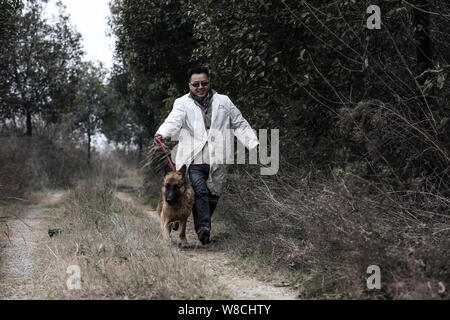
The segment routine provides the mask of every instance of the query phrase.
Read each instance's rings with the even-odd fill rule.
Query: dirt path
[[[230,290],[234,299],[251,300],[292,300],[297,299],[297,293],[289,288],[275,286],[275,285],[260,281],[244,274],[236,267],[232,267],[232,261],[225,252],[215,250],[211,249],[207,246],[203,246],[198,242],[192,228],[188,228],[187,233],[188,240],[192,244],[192,248],[180,250],[189,260],[203,264],[205,272],[218,279],[218,281]],[[117,192],[117,197],[123,201],[127,201],[148,215],[153,219],[155,224],[160,225],[159,217],[157,213],[138,203],[129,193],[123,192]],[[179,235],[175,232],[173,239]]]
[[[43,249],[42,246],[48,238],[47,232],[49,227],[46,223],[48,218],[48,207],[57,203],[62,199],[64,192],[58,191],[50,191],[40,198],[38,204],[32,204],[22,203],[11,206],[0,208],[0,229],[1,233],[0,238],[0,299],[38,299],[45,298],[45,290],[41,283],[37,283],[38,273],[43,272],[44,267],[40,262],[39,256],[39,251]]]
[[[22,203],[11,206],[0,207],[0,299],[46,299],[46,292],[45,284],[39,283],[37,279],[43,279],[39,275],[44,272],[46,267],[40,260],[42,250],[46,250],[46,244],[49,240],[48,229],[52,227],[49,223],[51,207],[58,204],[66,194],[61,191],[50,191],[41,195],[35,204]],[[191,227],[187,235],[193,247],[179,251],[188,259],[203,266],[205,272],[216,278],[229,289],[234,299],[250,300],[254,299],[263,300],[287,300],[296,299],[296,293],[288,288],[278,287],[258,280],[244,274],[236,267],[231,264],[232,260],[222,251],[206,246],[202,246],[197,240]],[[149,215],[159,227],[159,220],[157,213],[140,204],[128,192],[117,192],[118,198],[131,204]],[[177,233],[172,236],[176,237]]]

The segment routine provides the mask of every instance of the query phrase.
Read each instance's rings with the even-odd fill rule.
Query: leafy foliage
[[[68,17],[65,13],[61,4],[59,19],[55,25],[51,25],[41,18],[42,12],[42,4],[29,1],[21,15],[17,17],[16,26],[16,31],[10,40],[12,45],[2,59],[6,64],[7,81],[8,87],[3,96],[4,102],[3,106],[9,118],[20,116],[26,117],[26,134],[32,136],[32,119],[36,114],[49,121],[56,121],[58,116],[73,97],[72,87],[76,79],[77,66],[80,61],[82,53],[80,45],[80,35],[71,29],[68,23]]]
[[[106,98],[107,100],[107,93],[104,82],[103,83],[105,76],[101,67],[97,67],[92,63],[83,63],[80,76],[80,81],[74,103],[75,107],[73,111],[74,121],[75,127],[87,138],[88,158],[88,162],[90,161],[91,147],[91,142],[92,136],[96,134],[100,129],[102,120],[107,109]]]
[[[131,0],[114,0],[111,5],[112,16],[111,23],[111,28],[117,39],[116,48],[119,61],[123,64],[128,80],[128,97],[133,103],[129,105],[135,114],[138,125],[144,128],[144,136],[148,137],[152,136],[158,123],[166,113],[161,110],[163,105],[162,100],[167,97],[168,92],[178,94],[186,87],[187,83],[185,72],[191,64],[190,59],[192,50],[196,42],[192,35],[192,22],[182,11],[181,2],[177,0],[159,1],[148,1],[144,2]]]
[[[101,129],[103,133],[110,140],[127,146],[140,143],[139,139],[143,134],[141,127],[132,108],[133,104],[129,99],[128,82],[128,75],[122,70],[118,70],[116,65],[115,69],[109,81],[107,88],[107,103],[108,107],[105,111],[102,121]]]
[[[8,116],[8,106],[6,101],[6,97],[11,85],[9,79],[8,68],[8,61],[6,58],[10,49],[12,46],[12,40],[17,29],[17,24],[13,22],[19,17],[23,4],[21,1],[12,1],[2,0],[0,3],[0,119],[3,119]]]

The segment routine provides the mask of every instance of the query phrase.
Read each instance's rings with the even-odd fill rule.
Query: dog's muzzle
[[[174,206],[176,203],[177,202],[173,199],[166,199],[166,201],[169,205],[170,206]]]

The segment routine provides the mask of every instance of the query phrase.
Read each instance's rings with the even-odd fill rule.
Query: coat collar
[[[186,95],[188,99],[195,108],[194,107],[194,111],[196,114],[196,118],[201,119],[201,127],[204,129],[202,130],[205,136],[208,136],[209,134],[205,127],[202,114],[201,113],[201,107],[197,105],[196,101],[191,97],[190,93],[187,93]],[[213,95],[212,102],[210,107],[211,109],[211,127],[209,128],[214,128],[214,124],[217,117],[217,112],[219,103],[217,95],[218,95],[216,91],[213,90]]]

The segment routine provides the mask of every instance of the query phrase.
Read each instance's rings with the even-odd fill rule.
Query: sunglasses
[[[190,83],[191,86],[197,88],[201,85],[203,87],[205,87],[209,85],[211,83],[208,81],[204,81],[202,82],[198,82]]]

